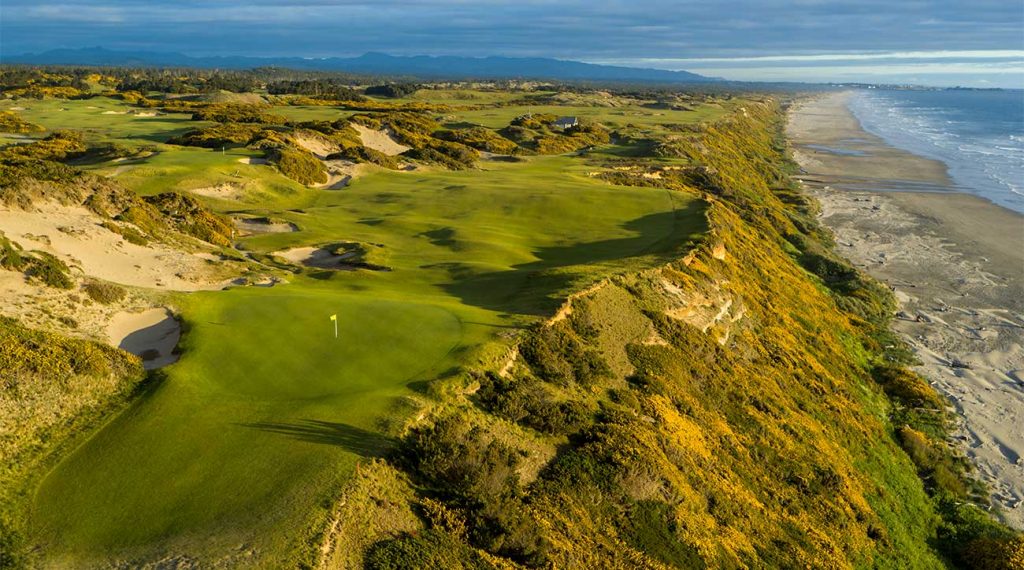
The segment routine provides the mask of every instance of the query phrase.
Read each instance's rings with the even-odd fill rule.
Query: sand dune
[[[398,155],[412,148],[404,145],[395,140],[389,131],[376,130],[354,123],[350,124],[359,134],[364,146],[390,156]]]
[[[0,226],[8,237],[18,242],[26,249],[38,249],[55,255],[74,269],[86,275],[125,285],[168,290],[187,291],[222,288],[225,280],[217,278],[207,262],[195,255],[152,242],[144,247],[129,243],[119,235],[101,226],[102,219],[83,207],[44,203],[33,212],[0,207]]]

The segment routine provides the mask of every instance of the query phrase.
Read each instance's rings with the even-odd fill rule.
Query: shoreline
[[[794,157],[805,172],[797,177],[822,206],[821,221],[835,233],[838,252],[850,259],[857,267],[892,286],[901,308],[892,326],[906,340],[922,363],[914,368],[948,398],[960,421],[955,437],[977,468],[977,476],[989,486],[993,502],[1001,507],[1005,523],[1024,530],[1024,432],[1019,426],[1024,425],[1024,256],[1019,252],[1024,241],[1024,216],[977,195],[957,191],[943,163],[893,147],[879,137],[864,130],[847,106],[848,92],[827,95],[801,101],[790,110],[787,131]]]

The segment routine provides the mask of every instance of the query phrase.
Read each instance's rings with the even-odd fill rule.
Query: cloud
[[[356,55],[371,50],[399,54],[544,56],[595,61],[644,62],[659,67],[714,64],[723,68],[749,64],[776,66],[837,62],[902,60],[920,55],[951,61],[977,60],[975,53],[1020,52],[1024,15],[1018,2],[1002,0],[920,0],[896,2],[885,0],[723,0],[712,3],[671,0],[477,0],[292,0],[181,0],[173,2],[142,0],[90,0],[55,2],[28,0],[1,0],[0,15],[0,54],[100,45],[114,49],[175,51],[196,55],[292,55],[309,57]]]

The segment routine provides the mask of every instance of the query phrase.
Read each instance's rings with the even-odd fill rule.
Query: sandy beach
[[[978,469],[978,476],[989,485],[994,502],[1000,506],[1006,523],[1024,530],[1024,217],[973,195],[955,191],[944,164],[888,146],[885,141],[863,130],[847,107],[848,93],[836,93],[805,100],[791,108],[788,130],[794,156],[804,171],[800,178],[822,204],[821,220],[835,232],[839,251],[867,272],[892,286],[901,305],[894,327],[910,344],[923,364],[916,369],[947,397],[961,420],[956,438]]]

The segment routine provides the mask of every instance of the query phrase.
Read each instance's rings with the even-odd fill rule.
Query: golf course
[[[240,237],[238,249],[262,254],[340,242],[372,243],[387,270],[341,271],[309,268],[272,287],[230,287],[225,290],[169,295],[168,302],[184,326],[179,362],[161,370],[132,405],[94,432],[44,477],[33,495],[30,523],[32,539],[53,566],[92,565],[107,560],[148,560],[163,553],[186,552],[200,561],[259,553],[259,565],[281,566],[311,541],[337,491],[361,461],[384,455],[394,444],[395,431],[419,406],[429,382],[499,358],[508,350],[509,333],[551,315],[568,295],[613,274],[650,267],[680,255],[705,228],[702,203],[694,196],[659,188],[613,186],[587,174],[595,168],[576,156],[535,156],[515,162],[485,161],[473,170],[372,171],[341,190],[311,190],[280,175],[271,166],[238,162],[256,154],[246,149],[198,149],[162,144],[165,139],[193,127],[186,114],[148,117],[126,114],[121,102],[95,98],[87,102],[41,101],[22,112],[26,119],[49,128],[80,129],[91,141],[155,146],[147,157],[87,166],[145,196],[169,190],[185,193],[230,182],[243,190],[236,200],[201,197],[213,210],[234,216],[267,216],[290,223],[297,231]],[[528,109],[502,108],[505,122]],[[323,119],[337,119],[341,112],[318,108]],[[328,317],[337,314],[338,338]],[[456,120],[476,120],[472,112]]]
[[[950,404],[914,371],[914,355],[890,327],[899,306],[892,290],[840,256],[817,201],[801,185],[783,125],[797,95],[621,84],[608,88],[529,81],[416,83],[278,68],[238,70],[0,66],[0,471],[0,568],[288,569],[751,568],[1018,568],[1024,539],[1005,524],[958,446]]]

